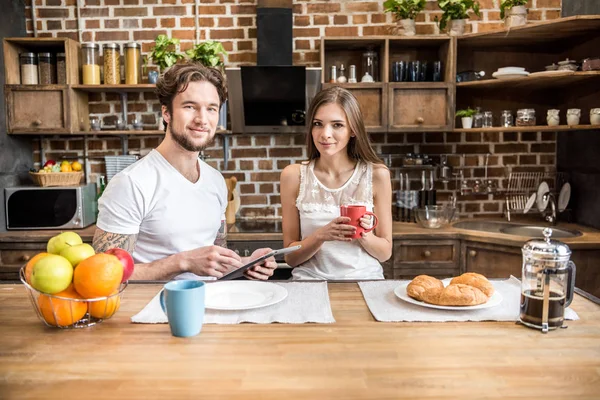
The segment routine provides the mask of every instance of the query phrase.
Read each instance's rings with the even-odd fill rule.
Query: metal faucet
[[[556,200],[554,194],[549,192],[545,192],[547,193],[544,193],[542,198],[544,202],[549,202],[549,203],[551,207],[551,212],[545,216],[546,221],[550,222],[553,226],[557,224],[557,213]],[[546,208],[545,212],[547,210],[547,206]]]

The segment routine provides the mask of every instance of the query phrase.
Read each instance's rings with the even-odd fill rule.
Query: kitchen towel
[[[494,287],[503,297],[502,303],[494,307],[474,310],[443,310],[430,308],[405,302],[394,294],[394,289],[401,284],[410,281],[374,281],[358,283],[370,311],[376,320],[382,322],[417,322],[474,321],[518,321],[520,312],[521,282],[512,275],[508,280],[490,280]],[[575,311],[568,308],[565,311],[565,319],[578,320],[579,318]],[[451,278],[442,280],[444,286],[448,284]]]
[[[280,302],[273,305],[255,309],[226,311],[206,309],[204,324],[235,324],[247,322],[260,324],[275,323],[288,323],[292,324],[307,323],[334,323],[326,282],[278,282],[273,284],[282,285],[288,292],[288,296]],[[162,310],[159,301],[159,293],[139,313],[130,318],[133,323],[168,323],[167,317]]]

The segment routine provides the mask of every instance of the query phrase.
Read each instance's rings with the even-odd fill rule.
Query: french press
[[[524,244],[522,250],[523,256],[520,313],[520,322],[529,327],[540,329],[544,333],[562,326],[564,319],[564,311],[572,302],[574,291],[576,266],[570,259],[571,252],[568,246],[561,242],[551,239],[552,229],[546,227],[543,232],[545,239],[533,239]]]

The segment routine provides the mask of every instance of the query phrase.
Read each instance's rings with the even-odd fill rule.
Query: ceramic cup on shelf
[[[579,125],[580,121],[581,111],[582,110],[575,108],[571,109],[567,109],[567,124],[570,126]]]
[[[600,125],[600,108],[594,108],[590,110],[590,121],[591,125]]]
[[[172,335],[178,337],[187,337],[199,335],[203,324],[205,312],[205,285],[203,281],[189,280],[169,281],[160,293],[160,302],[163,312],[167,315],[168,321]]]
[[[547,118],[546,118],[548,127],[549,126],[558,126],[560,123],[560,115],[559,117],[560,110],[556,109],[549,109],[547,112]]]

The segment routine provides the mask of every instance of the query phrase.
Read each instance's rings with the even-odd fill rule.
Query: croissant
[[[425,292],[432,289],[443,289],[444,287],[443,283],[439,279],[426,275],[419,275],[412,280],[408,285],[406,289],[408,296],[420,301],[423,301],[422,295]]]
[[[431,289],[423,293],[423,298],[426,303],[445,306],[472,306],[482,304],[488,302],[488,297],[480,290],[472,286],[461,284],[451,284],[442,289]]]
[[[481,274],[469,272],[456,277],[451,280],[450,284],[463,284],[468,285],[474,287],[478,289],[485,294],[488,298],[492,296],[494,292],[494,288],[487,278]]]

